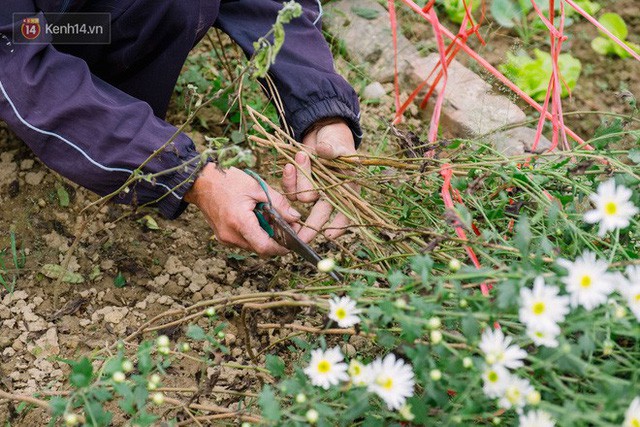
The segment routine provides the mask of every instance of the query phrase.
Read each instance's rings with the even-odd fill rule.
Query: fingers
[[[297,199],[305,203],[310,203],[316,201],[319,196],[317,191],[315,191],[314,185],[310,179],[311,175],[311,161],[308,154],[303,151],[296,153],[295,160],[298,166],[296,184]]]
[[[351,155],[355,153],[355,145],[352,133],[348,126],[343,123],[336,123],[320,128],[317,132],[315,149],[318,156],[328,159],[333,159],[342,156]]]
[[[326,228],[324,234],[327,238],[331,240],[341,236],[347,231],[347,228],[350,224],[350,220],[342,213],[338,213],[334,219]]]
[[[283,218],[283,219],[289,223],[295,223],[299,221],[301,217],[300,213],[290,205],[286,198],[282,195],[269,186],[268,189],[269,193],[269,197],[273,206]],[[263,193],[258,195],[257,200],[260,201],[267,202],[268,200],[263,191]]]
[[[330,203],[320,199],[313,207],[306,221],[304,226],[300,231],[298,235],[300,239],[308,243],[312,240],[329,220],[334,207]]]
[[[289,200],[293,201],[297,200],[296,188],[297,178],[297,169],[293,164],[289,163],[285,165],[283,170],[282,183],[283,191],[286,195]]]
[[[254,215],[253,218],[247,216],[246,221],[240,231],[243,238],[254,252],[261,256],[268,256],[283,255],[289,251],[275,242],[276,241],[269,237],[267,233],[261,228],[257,219]]]

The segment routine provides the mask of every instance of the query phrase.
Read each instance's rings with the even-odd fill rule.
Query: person
[[[177,129],[164,120],[171,95],[182,67],[190,51],[212,25],[224,31],[250,56],[253,51],[253,42],[270,31],[283,2],[274,0],[4,0],[0,12],[0,117],[33,151],[51,169],[100,195],[110,194],[119,189],[135,169],[173,136]],[[297,139],[319,156],[327,158],[353,154],[361,139],[358,98],[352,87],[335,71],[330,50],[321,32],[322,9],[319,0],[298,0],[304,13],[285,26],[286,41],[269,72],[284,104],[284,117]],[[199,154],[189,137],[181,132],[168,147],[144,166],[143,172],[151,174],[168,170],[151,182],[141,180],[115,197],[116,202],[141,205],[153,201],[164,218],[177,218],[190,202],[199,208],[221,242],[268,256],[287,252],[260,228],[252,208],[267,199],[257,181],[238,169],[219,170],[213,163],[199,164]],[[332,206],[319,198],[304,173],[290,163],[283,170],[282,186],[287,198],[270,187],[270,195],[276,209],[293,225],[301,215],[290,205],[289,201],[315,202],[303,227],[297,226],[299,236],[308,243],[323,226],[329,239],[338,236],[349,222],[340,213],[330,222]],[[37,18],[41,29],[46,28],[48,13],[73,13],[109,13],[111,31],[109,44],[52,44],[45,31],[38,35],[39,44],[23,39],[24,22],[15,19],[16,12]],[[309,155],[301,150],[294,160],[305,171],[310,171]]]

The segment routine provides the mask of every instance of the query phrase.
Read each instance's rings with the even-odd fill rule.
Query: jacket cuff
[[[172,153],[175,157],[174,162],[175,165],[184,165],[176,171],[158,180],[167,187],[173,190],[171,192],[166,192],[156,205],[161,215],[168,219],[174,219],[178,217],[182,214],[189,204],[184,199],[185,194],[192,186],[202,169],[209,160],[204,160],[191,141],[189,139],[189,144],[183,145],[184,147],[179,155]],[[187,135],[182,134],[178,137],[188,139]]]
[[[345,120],[350,128],[353,135],[356,149],[360,145],[363,136],[360,124],[360,113],[355,113],[350,106],[338,97],[329,97],[308,105],[290,114],[287,120],[294,132],[294,136],[296,140],[301,141],[303,137],[311,126],[319,120],[334,117],[340,117]]]

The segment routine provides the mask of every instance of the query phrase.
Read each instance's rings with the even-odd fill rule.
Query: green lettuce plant
[[[466,12],[465,3],[466,1],[467,6],[471,6],[471,13],[477,10],[480,4],[481,0],[443,0],[442,4],[447,15],[452,22],[460,24],[463,20],[465,16]]]
[[[537,49],[534,52],[535,58],[531,58],[530,56],[523,52],[516,54],[508,53],[506,62],[498,67],[499,69],[515,82],[522,90],[533,98],[538,101],[543,101],[546,94],[553,69],[551,55]],[[581,62],[576,58],[567,53],[559,55],[558,62],[562,79],[565,84],[562,85],[562,97],[566,97],[569,93],[568,89],[574,90],[582,69]]]
[[[615,36],[635,51],[640,52],[640,46],[626,40],[628,36],[628,28],[622,17],[616,13],[604,13],[599,20],[600,24],[608,30]],[[610,56],[617,56],[621,58],[626,58],[631,56],[629,53],[603,33],[601,31],[601,35],[592,40],[591,45],[594,50],[601,55]]]

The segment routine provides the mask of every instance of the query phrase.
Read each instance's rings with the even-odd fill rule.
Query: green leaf
[[[638,148],[634,149],[633,149],[628,152],[628,156],[630,160],[639,165],[640,165],[640,149],[636,149]]]
[[[84,409],[86,420],[87,425],[94,427],[100,427],[107,426],[111,423],[112,415],[111,413],[105,411],[102,406],[99,402],[89,401],[84,405]]]
[[[150,426],[154,425],[159,418],[159,416],[152,414],[143,410],[138,413],[135,417],[131,419],[131,425],[134,425],[142,427]]]
[[[512,28],[521,21],[522,11],[518,4],[510,0],[493,0],[490,7],[491,14],[496,22],[501,26],[507,28]]]
[[[274,377],[283,377],[285,370],[285,364],[282,358],[276,355],[266,355],[266,367],[269,371]]]
[[[622,18],[619,14],[615,13],[605,13],[599,18],[598,22],[602,25],[614,35],[622,41],[626,40],[628,36],[628,31],[627,26]],[[604,33],[600,32],[603,36],[608,37]]]
[[[151,356],[151,351],[153,347],[153,343],[149,341],[145,341],[140,345],[137,353],[138,361],[138,368],[140,375],[145,376],[150,372],[153,367],[153,362]]]
[[[71,367],[73,369],[69,378],[71,384],[77,388],[83,388],[89,386],[91,382],[93,374],[93,368],[91,363],[88,358],[85,357],[78,362],[71,361],[67,362]]]
[[[57,396],[52,398],[49,402],[49,406],[51,414],[55,417],[62,416],[65,412],[68,400]]]
[[[139,219],[138,222],[144,226],[146,228],[150,230],[159,230],[160,228],[157,223],[157,222],[153,217],[149,215],[145,215],[145,216]]]
[[[520,252],[524,257],[528,256],[529,252],[530,243],[532,238],[532,234],[529,220],[527,216],[523,214],[520,218],[515,226],[514,241],[515,246]]]
[[[595,132],[592,140],[590,141],[595,148],[602,149],[621,140],[624,127],[623,120],[617,116],[612,122],[603,122]]]
[[[479,334],[479,330],[480,326],[478,321],[473,315],[469,315],[462,319],[461,325],[461,329],[463,334],[468,340],[473,341],[476,339]]]
[[[197,325],[189,325],[186,333],[187,337],[197,341],[203,341],[207,339],[207,336],[204,330],[204,329]]]
[[[122,273],[123,272],[118,272],[117,276],[114,279],[114,286],[117,288],[124,288],[126,285],[126,279]]]
[[[123,398],[119,401],[118,405],[124,412],[130,415],[135,415],[136,409],[134,403],[133,392],[128,384],[121,383],[117,383],[112,386],[115,392]]]
[[[591,42],[591,46],[594,51],[599,54],[604,56],[609,55],[615,53],[614,49],[613,51],[612,41],[603,37],[595,37]]]
[[[57,182],[56,183],[55,185],[60,207],[68,207],[70,202],[70,198],[68,193],[65,188],[61,183]]]
[[[59,279],[62,275],[62,281],[64,282],[76,284],[83,283],[85,279],[81,274],[68,271],[65,272],[61,265],[54,264],[44,264],[41,269],[41,273],[45,276],[51,279]]]
[[[258,401],[261,408],[263,416],[268,420],[274,422],[278,422],[282,416],[280,405],[275,395],[273,389],[269,385],[265,385],[259,397]]]
[[[373,20],[377,18],[380,14],[380,10],[371,8],[354,6],[350,9],[354,14],[362,18],[369,20]]]

